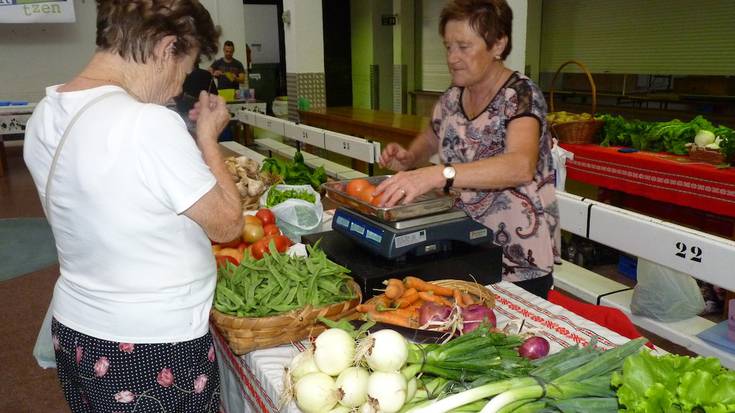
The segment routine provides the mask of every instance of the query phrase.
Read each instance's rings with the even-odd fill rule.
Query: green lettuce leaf
[[[723,368],[717,358],[693,357],[674,355],[655,356],[647,351],[628,357],[624,363],[622,373],[618,372],[613,375],[611,383],[617,390],[617,396],[623,412],[651,413],[688,412],[735,412],[735,373]]]

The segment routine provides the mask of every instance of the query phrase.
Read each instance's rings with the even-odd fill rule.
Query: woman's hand
[[[212,95],[205,91],[200,91],[199,100],[195,103],[194,107],[189,113],[189,118],[196,123],[196,137],[198,142],[212,142],[216,143],[218,137],[230,120],[230,115],[223,98],[216,95]]]
[[[404,171],[412,167],[416,161],[414,154],[410,151],[395,143],[389,143],[382,152],[380,158],[379,163],[382,167],[396,171]]]
[[[381,196],[382,201],[381,206],[386,207],[390,207],[399,203],[404,204],[408,204],[421,195],[425,194],[433,189],[443,187],[445,182],[442,172],[443,166],[439,165],[435,166],[431,166],[409,171],[403,171],[382,182],[376,187],[375,196]]]

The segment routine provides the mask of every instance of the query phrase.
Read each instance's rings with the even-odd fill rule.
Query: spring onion
[[[442,399],[430,405],[410,410],[414,413],[443,413],[467,404],[495,396],[481,412],[485,413],[502,411],[505,406],[524,400],[530,401],[542,397],[546,394],[562,399],[566,399],[587,396],[598,396],[606,394],[603,389],[609,392],[609,382],[612,372],[621,368],[624,358],[640,350],[646,339],[636,339],[615,348],[599,353],[593,350],[594,343],[583,349],[575,347],[550,356],[548,361],[541,359],[534,370],[526,377],[521,377],[488,383]],[[600,383],[606,383],[605,387]]]

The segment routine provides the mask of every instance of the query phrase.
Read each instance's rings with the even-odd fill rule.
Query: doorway
[[[322,0],[322,12],[324,40],[324,58],[326,101],[326,107],[343,106],[352,106],[352,70],[350,1],[340,0]]]
[[[243,0],[245,12],[245,28],[247,45],[250,49],[251,58],[248,81],[249,87],[255,91],[255,98],[259,101],[264,101],[267,105],[267,113],[272,115],[272,102],[278,96],[287,96],[286,77],[286,63],[284,29],[281,17],[283,13],[283,0]]]

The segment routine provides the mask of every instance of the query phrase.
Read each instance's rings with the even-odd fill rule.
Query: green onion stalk
[[[595,351],[593,342],[587,347],[580,349],[576,346],[561,351],[534,363],[536,367],[526,376],[491,382],[442,399],[430,404],[422,405],[406,411],[412,413],[444,413],[484,399],[493,398],[481,411],[482,413],[501,412],[506,406],[515,404],[518,409],[524,409],[526,402],[535,402],[539,399],[563,400],[587,397],[609,398],[614,396],[610,384],[610,374],[621,368],[624,358],[640,350],[646,339],[633,340],[618,347],[602,352]]]

